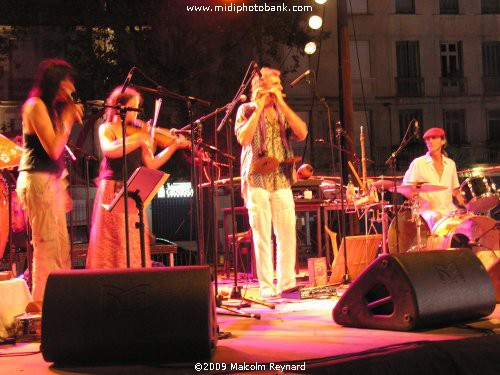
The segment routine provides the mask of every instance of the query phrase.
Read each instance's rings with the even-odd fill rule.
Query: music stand
[[[139,223],[136,223],[136,228],[139,228],[140,237],[141,259],[141,265],[145,268],[145,242],[144,219],[143,211],[149,204],[156,194],[159,188],[164,185],[170,175],[161,171],[143,167],[138,167],[127,181],[128,205],[130,208],[135,201],[136,211],[130,213],[137,213],[139,217]],[[124,196],[125,190],[123,186],[109,205],[102,204],[103,208],[110,212],[114,211],[120,213],[124,213],[125,200]],[[128,247],[126,250],[129,251]]]

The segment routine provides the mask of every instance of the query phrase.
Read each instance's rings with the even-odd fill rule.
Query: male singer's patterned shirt
[[[289,138],[292,133],[287,121],[281,112],[277,107],[277,114],[276,119],[272,122],[262,113],[260,120],[252,140],[250,144],[242,148],[241,157],[241,173],[242,195],[245,199],[247,187],[259,187],[272,192],[284,188],[290,188],[293,183],[293,171],[294,167],[293,163],[282,163],[293,157],[293,151],[289,145]],[[264,155],[276,158],[280,164],[277,170],[269,174],[264,175],[257,172],[252,169],[252,165],[261,157],[263,148],[265,149]],[[242,105],[239,109],[236,121],[235,133],[238,134],[241,129],[246,123],[255,109],[255,103],[247,103]],[[265,146],[262,145],[264,130],[265,130]],[[280,128],[283,123],[284,131]],[[281,121],[277,119],[281,115]],[[285,134],[285,140],[281,135]]]

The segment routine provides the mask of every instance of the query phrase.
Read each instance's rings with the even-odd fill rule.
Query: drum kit
[[[500,250],[499,222],[488,216],[489,212],[495,209],[499,203],[499,192],[491,178],[477,170],[460,171],[458,175],[475,174],[465,179],[460,187],[460,191],[466,203],[466,209],[453,211],[443,217],[431,228],[419,213],[420,205],[420,194],[447,190],[442,186],[420,183],[402,185],[394,184],[394,180],[383,177],[370,185],[380,191],[382,198],[385,191],[402,194],[410,199],[403,204],[397,212],[392,212],[394,216],[387,230],[387,223],[390,219],[387,213],[393,209],[393,205],[385,205],[383,197],[380,203],[381,216],[377,221],[382,223],[383,239],[383,253],[392,253],[411,251],[434,250],[454,248],[470,248],[476,251],[483,249],[495,252]],[[482,172],[500,172],[500,166],[482,169]]]

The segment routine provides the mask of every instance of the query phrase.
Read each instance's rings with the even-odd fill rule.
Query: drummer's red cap
[[[443,129],[441,128],[433,127],[426,131],[423,137],[424,140],[431,137],[445,137],[445,133]]]

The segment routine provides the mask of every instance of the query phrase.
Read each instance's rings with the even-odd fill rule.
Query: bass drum
[[[417,237],[417,228],[416,224],[412,219],[411,211],[409,210],[399,212],[397,216],[398,220],[399,236],[399,253],[415,250],[418,244]],[[390,254],[397,254],[396,218],[396,216],[390,224],[388,235],[388,246]],[[427,239],[431,232],[425,220],[421,217],[420,229],[421,235],[421,244],[425,245],[427,243]]]
[[[484,216],[480,216],[469,214],[458,214],[443,217],[434,226],[432,235],[428,237],[427,250],[438,250],[454,248],[484,248],[492,250],[499,249],[499,230],[495,229],[496,223],[492,218]]]
[[[3,177],[4,176],[0,176],[0,259],[4,258],[3,257],[9,234],[9,201],[8,197],[9,191],[7,183]]]

